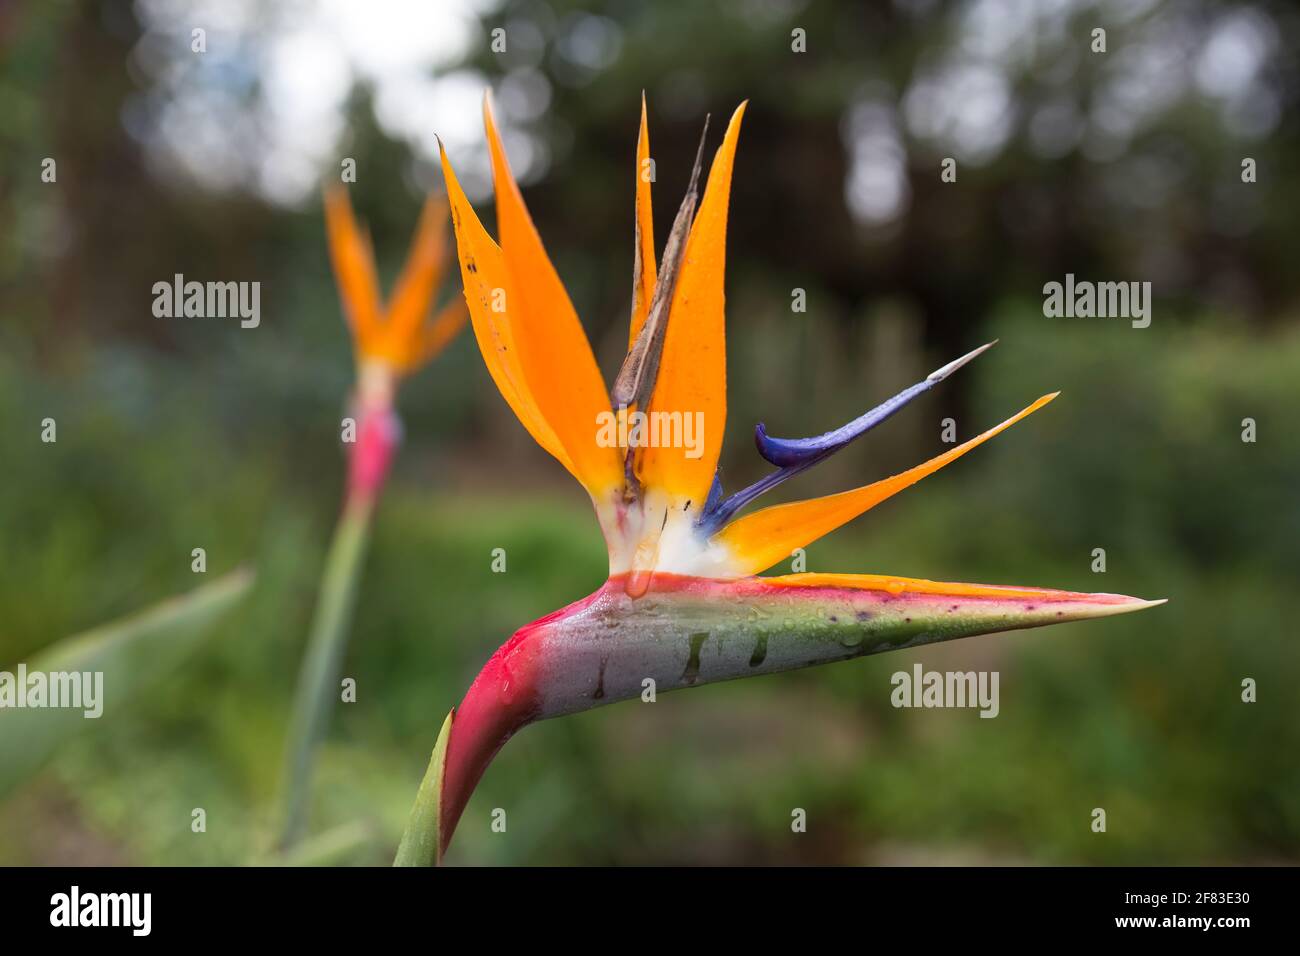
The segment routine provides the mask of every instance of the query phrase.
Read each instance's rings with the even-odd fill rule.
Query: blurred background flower
[[[733,187],[728,264],[729,384],[728,484],[739,488],[765,471],[748,438],[759,419],[775,434],[813,434],[842,422],[982,341],[1003,342],[951,386],[788,488],[797,498],[863,484],[939,451],[943,418],[967,435],[1027,394],[1063,389],[1044,419],[811,547],[808,570],[881,570],[946,580],[994,580],[1171,597],[1158,615],[966,642],[614,708],[531,729],[488,772],[461,825],[451,862],[1265,862],[1300,858],[1300,721],[1296,721],[1300,432],[1292,426],[1300,368],[1298,13],[1290,3],[976,0],[959,4],[729,0],[714,4],[508,0],[450,3],[64,1],[0,9],[0,458],[7,466],[0,492],[0,667],[28,658],[51,641],[193,585],[189,552],[203,545],[213,573],[255,560],[258,591],[178,680],[142,696],[0,805],[0,862],[242,862],[269,844],[284,731],[320,562],[343,483],[337,430],[352,372],[320,222],[319,185],[355,159],[354,203],[370,221],[383,288],[397,277],[443,140],[476,205],[491,195],[479,97],[493,87],[514,169],[609,379],[626,349],[637,103],[646,90],[664,222],[684,189],[704,113],[752,102]],[[374,530],[372,560],[344,673],[359,683],[322,749],[313,821],[369,834],[340,860],[388,862],[446,708],[510,630],[603,581],[606,563],[582,494],[518,427],[462,335],[430,371],[403,384],[406,443]],[[1000,669],[1001,716],[890,708],[889,675],[920,660],[930,669]],[[1042,286],[1070,272],[1083,279],[1153,282],[1153,324],[1042,316]],[[262,324],[153,317],[150,288],[173,277],[262,282]],[[509,810],[508,836],[490,833],[489,808]],[[794,806],[808,809],[809,833],[789,833]],[[1239,702],[1244,677],[1260,681],[1259,703]],[[1110,815],[1104,838],[1087,828],[1096,806]],[[42,418],[58,420],[58,443],[39,442]],[[195,806],[208,808],[208,833],[188,829]],[[1106,549],[1107,574],[1091,573],[1093,548]],[[1093,28],[1106,29],[1106,53],[1091,52]],[[793,29],[806,30],[807,53],[791,52]],[[492,573],[492,549],[506,551],[507,573]],[[57,160],[57,182],[41,181],[43,159]]]
[[[357,380],[351,395],[349,415],[341,420],[340,435],[348,452],[348,480],[341,513],[329,548],[297,688],[288,738],[284,787],[285,814],[279,847],[290,848],[305,835],[315,752],[326,732],[337,694],[345,703],[355,702],[355,679],[348,691],[340,673],[363,569],[373,512],[401,441],[401,424],[396,405],[399,382],[435,358],[465,325],[469,315],[462,295],[444,295],[442,284],[450,260],[449,213],[446,202],[432,194],[426,198],[411,248],[396,284],[387,297],[380,291],[370,234],[354,218],[345,186],[330,184],[324,194],[328,243],[341,305],[353,341]],[[441,297],[448,301],[434,314],[434,302]]]

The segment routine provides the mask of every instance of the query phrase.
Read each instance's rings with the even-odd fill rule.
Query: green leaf
[[[130,617],[58,641],[25,663],[26,674],[75,673],[102,675],[100,689],[94,709],[103,708],[100,717],[88,718],[85,707],[7,707],[0,711],[0,797],[37,771],[63,742],[83,730],[94,728],[109,720],[130,703],[133,696],[173,671],[213,629],[212,624],[247,595],[253,582],[253,573],[241,569]]]
[[[361,851],[375,843],[377,838],[376,828],[367,821],[359,820],[346,823],[304,840],[287,853],[277,852],[255,863],[260,866],[315,867],[346,865],[356,860]]]
[[[454,716],[454,710],[447,715],[436,741],[427,770],[419,788],[409,819],[394,861],[394,866],[437,866],[441,860],[441,847],[439,827],[441,807],[441,794],[447,743]]]

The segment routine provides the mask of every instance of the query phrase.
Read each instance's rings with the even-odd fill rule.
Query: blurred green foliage
[[[6,694],[4,723],[0,723],[0,750],[6,758],[0,764],[0,799],[28,780],[66,741],[97,726],[95,721],[125,705],[182,666],[222,614],[240,602],[248,593],[254,577],[247,569],[241,569],[121,619],[53,643],[12,672],[5,672]],[[32,675],[39,675],[35,698],[29,696]],[[82,685],[78,687],[62,682],[68,677]]]
[[[994,325],[1004,342],[972,376],[977,429],[1052,382],[1063,398],[988,447],[810,548],[808,568],[1098,589],[1172,599],[1145,615],[992,637],[665,697],[654,708],[628,703],[527,730],[489,770],[452,848],[451,862],[926,861],[1254,862],[1293,859],[1300,848],[1300,786],[1293,690],[1300,678],[1290,625],[1300,609],[1291,581],[1298,556],[1293,491],[1300,476],[1300,436],[1284,425],[1300,341],[1294,332],[1260,341],[1194,330],[1142,333],[1053,327],[1013,308]],[[222,470],[203,463],[233,460],[239,436],[213,432],[196,386],[175,383],[169,426],[139,429],[110,411],[107,389],[89,389],[104,417],[96,428],[62,427],[58,444],[37,450],[28,401],[5,401],[4,459],[14,463],[1,500],[7,566],[23,569],[0,580],[9,619],[0,654],[8,662],[37,649],[49,627],[81,625],[187,581],[189,542],[205,541],[213,566],[252,555],[262,572],[255,598],[192,669],[71,750],[0,812],[4,862],[86,860],[85,845],[49,841],[69,814],[126,862],[241,862],[267,849],[289,696],[333,504],[329,487],[271,496],[276,454]],[[358,703],[339,708],[317,781],[317,830],[363,822],[375,836],[349,859],[385,863],[391,856],[440,721],[483,660],[517,626],[592,590],[605,575],[599,534],[578,489],[526,490],[498,474],[467,484],[416,438],[380,513],[346,673],[358,679]],[[1002,714],[988,722],[969,712],[894,711],[888,703],[889,675],[917,660],[934,669],[998,668],[1002,673]],[[100,486],[122,481],[134,506],[104,501],[87,520],[29,518],[34,501],[79,503],[91,462]],[[792,806],[809,810],[810,834],[792,839],[787,823]],[[489,833],[491,808],[507,808],[510,839]],[[29,372],[10,364],[3,379],[39,391]],[[208,834],[190,834],[189,811],[208,809]],[[1259,703],[1240,703],[1240,680],[1259,681]],[[1258,420],[1259,442],[1239,440],[1244,413]],[[1107,808],[1108,834],[1090,833],[1089,812]],[[1092,548],[1107,548],[1107,575],[1091,574]],[[505,575],[489,570],[494,547],[509,555]]]
[[[1022,123],[995,157],[963,166],[958,190],[938,183],[940,147],[903,131],[911,205],[889,229],[867,230],[846,211],[846,109],[858,97],[898,101],[917,72],[963,46],[964,26],[942,4],[605,4],[601,9],[622,31],[618,58],[597,76],[569,76],[553,51],[580,4],[520,2],[486,13],[481,26],[534,24],[546,50],[531,68],[551,80],[550,106],[526,129],[551,151],[526,196],[609,377],[622,358],[631,260],[632,162],[638,92],[649,90],[660,224],[679,199],[703,114],[751,97],[736,170],[728,262],[729,418],[723,475],[733,489],[763,474],[749,435],[756,420],[782,436],[828,430],[979,342],[1000,336],[999,347],[833,461],[781,489],[787,498],[841,490],[904,468],[939,450],[940,420],[952,416],[964,438],[1058,387],[1063,397],[983,448],[808,549],[808,568],[1124,592],[1171,602],[1141,615],[989,637],[612,707],[527,729],[490,768],[457,832],[450,863],[827,862],[1259,863],[1300,859],[1300,721],[1296,721],[1300,433],[1294,426],[1300,359],[1294,209],[1300,162],[1293,100],[1267,138],[1234,138],[1200,96],[1178,98],[1115,155],[1035,155]],[[249,561],[259,570],[255,594],[184,672],[74,744],[0,806],[0,863],[245,863],[269,851],[291,691],[343,478],[337,433],[352,370],[315,205],[295,210],[174,185],[122,127],[141,79],[126,64],[139,35],[131,3],[27,5],[2,11],[0,253],[0,667],[194,583],[189,550],[206,547],[211,576]],[[319,765],[313,821],[320,861],[390,863],[441,722],[492,650],[522,624],[591,592],[606,575],[600,535],[581,490],[527,438],[496,394],[468,335],[461,338],[401,395],[407,439],[377,519],[345,673],[357,679],[358,702],[339,706]],[[385,279],[397,268],[418,209],[418,160],[376,128],[369,89],[350,100],[348,153],[359,158],[356,210],[371,223]],[[155,320],[149,310],[151,283],[174,273],[262,280],[265,318],[260,329]],[[1067,271],[1103,279],[1161,275],[1152,327],[1133,331],[1124,320],[1044,319],[1038,290]],[[917,661],[936,669],[999,669],[1002,713],[893,710],[888,677]],[[1064,82],[1083,104],[1099,97],[1105,68],[1084,63],[1066,82],[1048,75],[1069,39],[1055,38],[1010,77],[1024,117]],[[1238,4],[1158,4],[1138,19],[1111,23],[1114,54],[1181,9],[1195,33]],[[494,82],[520,65],[476,48],[464,60]],[[1264,3],[1285,52],[1300,33],[1286,5]],[[794,65],[782,60],[792,22],[809,28],[811,54]],[[1152,202],[1137,174],[1154,160],[1175,171]],[[1246,149],[1260,159],[1261,182],[1242,193],[1237,164]],[[1282,88],[1296,90],[1294,54],[1269,62]],[[39,182],[40,157],[60,156],[60,187]],[[508,837],[489,832],[492,808],[508,810]],[[790,834],[791,808],[808,810],[808,834]],[[1089,830],[1094,806],[1108,810],[1107,834]],[[1258,703],[1239,701],[1245,677],[1259,681]],[[58,443],[39,441],[44,417],[57,419]],[[808,313],[790,313],[794,287],[807,290]],[[192,808],[207,810],[207,833],[190,832]],[[506,549],[508,572],[491,573],[492,548]],[[1090,572],[1093,548],[1107,550],[1107,573]],[[1084,4],[1070,23],[1085,30],[1095,9]],[[1258,423],[1255,443],[1241,441],[1243,418]]]

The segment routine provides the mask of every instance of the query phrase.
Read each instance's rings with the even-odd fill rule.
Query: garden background
[[[1064,393],[1051,407],[808,549],[808,569],[1112,591],[1171,601],[1141,615],[975,639],[623,704],[529,728],[500,755],[470,802],[450,863],[1267,863],[1300,859],[1300,588],[1300,321],[1299,9],[1288,3],[1024,2],[506,2],[58,0],[0,5],[0,667],[11,669],[52,642],[197,586],[190,551],[205,548],[209,578],[244,565],[256,569],[255,590],[175,671],[84,731],[0,803],[0,863],[236,864],[265,858],[272,841],[290,698],[345,471],[338,430],[354,368],[324,242],[319,186],[355,158],[354,209],[370,224],[386,287],[399,269],[426,190],[440,183],[433,134],[441,134],[490,231],[494,230],[479,101],[493,87],[526,198],[610,380],[625,348],[632,258],[634,154],[641,91],[648,99],[659,242],[681,197],[705,113],[720,121],[748,98],[732,194],[728,257],[729,415],[723,465],[731,489],[764,473],[750,434],[758,420],[779,436],[822,433],[992,337],[999,346],[822,468],[782,489],[783,500],[854,487],[938,453],[943,418],[968,437],[1055,388]],[[443,718],[490,653],[520,625],[592,591],[605,577],[604,547],[585,495],[513,420],[466,333],[401,392],[405,441],[377,518],[344,674],[357,679],[358,702],[337,706],[318,768],[311,821],[317,862],[388,863]],[[892,709],[890,675],[919,661],[929,669],[1001,671],[1001,715]],[[1044,318],[1042,285],[1070,274],[1095,281],[1151,281],[1155,300],[1149,329],[1118,319]],[[262,321],[155,318],[151,287],[179,272],[188,279],[260,281]],[[791,808],[807,809],[808,833],[791,833]],[[488,827],[495,807],[508,810],[506,835]],[[1242,679],[1257,680],[1258,702],[1242,703]],[[1107,833],[1091,831],[1094,807],[1107,809]],[[40,441],[44,418],[57,420],[57,443]],[[194,807],[207,810],[206,833],[190,831]],[[492,549],[506,549],[507,572],[492,573]],[[957,182],[940,181],[944,158],[956,159]]]

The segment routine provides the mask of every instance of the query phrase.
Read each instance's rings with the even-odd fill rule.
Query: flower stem
[[[306,832],[308,802],[315,752],[327,728],[330,712],[339,687],[339,673],[348,635],[373,512],[373,498],[352,495],[346,503],[330,545],[306,650],[296,690],[284,776],[284,808],[279,846],[282,851],[295,845]]]

